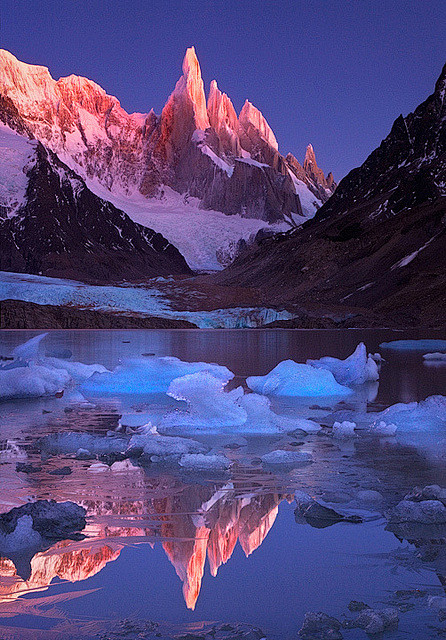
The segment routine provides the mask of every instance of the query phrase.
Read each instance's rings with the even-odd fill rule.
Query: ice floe
[[[84,393],[95,395],[124,394],[151,394],[167,392],[172,381],[183,376],[200,372],[206,372],[210,374],[221,384],[225,384],[235,376],[228,368],[217,364],[201,362],[185,362],[175,357],[166,356],[162,357],[138,358],[125,360],[111,372],[95,374],[84,383],[81,388]]]
[[[356,423],[347,421],[341,422],[334,422],[332,430],[333,437],[339,439],[346,439],[350,438],[355,437],[355,433]]]
[[[96,372],[107,372],[106,368],[101,365],[90,365],[52,357],[47,357],[41,353],[41,343],[48,333],[44,333],[34,337],[13,349],[13,360],[0,367],[0,399],[8,399],[53,396],[78,383],[88,378]]]
[[[71,379],[67,371],[47,367],[35,364],[30,364],[27,366],[19,366],[8,368],[0,368],[0,399],[13,399],[52,396],[62,392],[70,384]]]
[[[442,351],[446,350],[446,340],[436,339],[422,339],[418,340],[399,340],[381,343],[380,347],[384,349],[400,351],[419,351],[423,352]]]
[[[402,430],[430,430],[440,428],[446,426],[446,396],[437,395],[431,396],[420,402],[402,403],[398,403],[379,413],[369,426],[371,432],[381,429],[382,432],[391,426],[396,427]],[[368,414],[372,417],[377,414]]]
[[[431,353],[423,354],[423,360],[425,365],[432,366],[439,366],[446,365],[446,353],[436,352]]]
[[[308,433],[319,431],[320,427],[315,421],[279,415],[272,411],[270,401],[267,397],[253,393],[245,393],[241,386],[228,392],[224,391],[224,382],[215,378],[207,372],[200,372],[178,378],[171,383],[168,391],[168,395],[179,401],[184,401],[188,404],[186,410],[176,410],[166,415],[160,423],[159,427],[162,432],[167,433],[184,428],[210,433],[217,432],[229,432],[236,431],[244,433],[274,433],[299,429]]]
[[[185,454],[180,458],[179,463],[181,467],[192,470],[204,470],[209,469],[218,471],[219,470],[226,470],[230,468],[231,462],[228,458],[222,455],[214,454],[205,455],[199,453],[197,454]]]
[[[323,357],[317,360],[308,359],[307,364],[319,369],[325,369],[332,372],[337,382],[343,385],[360,385],[366,382],[374,382],[379,379],[379,373],[378,366],[373,356],[367,353],[365,344],[360,342],[353,353],[344,360],[328,356]]]
[[[247,384],[254,392],[266,395],[307,397],[347,395],[352,393],[351,389],[338,383],[332,373],[326,369],[318,369],[308,364],[297,363],[292,360],[281,361],[271,372],[264,376],[251,376],[247,378]]]

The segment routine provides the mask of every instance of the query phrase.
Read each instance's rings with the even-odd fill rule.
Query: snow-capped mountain
[[[373,312],[382,326],[383,318],[394,322],[435,326],[444,322],[446,300],[446,64],[435,86],[435,92],[410,115],[397,117],[388,136],[360,167],[350,172],[340,183],[332,197],[317,213],[315,217],[300,229],[275,239],[267,239],[255,246],[215,279],[218,283],[261,287],[268,304],[282,303],[292,304],[302,300],[336,310],[337,318],[348,317],[354,323],[355,315],[363,315],[361,322]],[[312,159],[309,152],[305,164],[308,172]]]
[[[72,75],[55,81],[46,67],[24,64],[7,51],[0,51],[0,118],[10,126],[27,132],[41,142],[86,180],[89,186],[99,185],[115,196],[143,196],[147,198],[161,197],[166,187],[198,199],[201,208],[274,222],[299,216],[311,217],[334,190],[335,185],[331,175],[326,179],[316,162],[310,145],[303,167],[291,156],[284,157],[279,153],[276,139],[264,116],[247,100],[238,117],[228,96],[219,90],[216,81],[212,81],[207,101],[194,47],[187,50],[183,64],[183,72],[159,117],[152,111],[146,114],[127,114],[116,98],[108,95],[100,86],[88,79]]]
[[[123,212],[91,192],[80,177],[59,160],[57,156],[36,140],[31,140],[5,125],[0,126],[0,270],[80,279],[88,281],[139,280],[152,276],[190,273],[190,269],[179,251],[160,234],[134,222]]]

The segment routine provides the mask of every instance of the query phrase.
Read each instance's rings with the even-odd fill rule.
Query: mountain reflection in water
[[[0,602],[7,602],[30,591],[41,591],[46,589],[55,577],[72,582],[86,580],[101,571],[107,563],[117,559],[125,545],[144,542],[152,545],[159,541],[182,583],[185,602],[189,609],[194,609],[200,592],[207,556],[211,574],[215,577],[220,566],[229,561],[238,540],[247,557],[261,545],[275,521],[280,502],[285,499],[291,500],[293,495],[275,491],[268,494],[258,481],[247,489],[235,481],[212,485],[184,484],[177,478],[163,475],[155,481],[147,479],[152,497],[146,500],[109,502],[79,501],[87,510],[89,523],[84,531],[88,538],[81,542],[64,541],[56,544],[47,551],[38,553],[31,560],[31,577],[25,581],[20,578],[12,561],[6,558],[0,558]]]

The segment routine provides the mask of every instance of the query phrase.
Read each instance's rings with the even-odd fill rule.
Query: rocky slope
[[[189,267],[177,249],[162,236],[147,228],[133,222],[125,213],[93,194],[82,179],[59,160],[56,155],[35,140],[30,140],[2,124],[0,131],[0,270],[78,279],[86,281],[140,280],[157,275],[180,274],[190,273]]]
[[[139,194],[149,198],[161,196],[165,186],[199,199],[203,208],[262,219],[271,222],[303,215],[309,218],[334,190],[335,184],[330,174],[327,178],[317,166],[312,148],[308,148],[303,167],[291,155],[284,157],[279,153],[276,139],[266,120],[257,108],[246,101],[238,117],[228,96],[219,90],[216,81],[212,82],[207,102],[198,61],[194,49],[190,48],[186,53],[181,76],[159,117],[152,110],[147,114],[127,114],[117,100],[92,81],[74,75],[54,81],[47,68],[23,63],[6,51],[0,51],[0,119],[19,131],[26,131],[41,142],[84,178],[107,189],[112,193],[129,196]]]
[[[436,84],[434,93],[407,117],[399,116],[387,137],[359,168],[353,170],[342,180],[333,196],[318,212],[314,218],[295,231],[262,241],[249,249],[224,272],[214,278],[218,284],[259,287],[268,303],[285,303],[289,306],[308,303],[336,307],[339,316],[372,313],[381,317],[384,324],[389,317],[398,317],[402,325],[445,325],[446,288],[446,65]]]

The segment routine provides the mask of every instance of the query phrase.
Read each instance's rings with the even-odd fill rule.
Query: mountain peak
[[[183,74],[177,83],[173,95],[177,97],[182,96],[187,96],[192,103],[194,117],[196,129],[205,130],[210,126],[206,107],[206,102],[203,83],[200,66],[195,51],[195,47],[189,47],[186,51],[182,66]]]
[[[278,150],[278,144],[273,132],[267,121],[261,112],[250,102],[246,99],[239,116],[239,123],[246,131],[250,125],[256,129],[268,144],[276,150]]]
[[[315,164],[313,165],[317,166],[314,150],[312,145],[311,143],[307,145],[304,162],[304,168],[306,168],[306,165]]]

